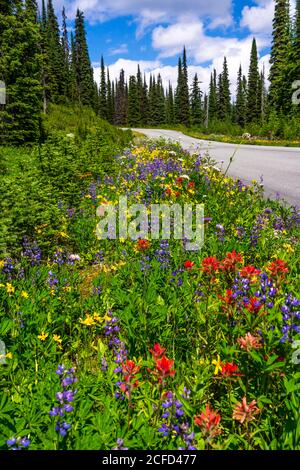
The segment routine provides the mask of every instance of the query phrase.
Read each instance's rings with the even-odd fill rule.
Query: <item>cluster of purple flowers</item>
[[[150,262],[150,257],[148,255],[144,255],[141,259],[140,264],[140,269],[145,275],[149,271],[151,267]]]
[[[59,405],[54,407],[49,411],[49,415],[53,417],[57,416],[64,417],[66,413],[71,413],[74,409],[72,404],[77,390],[73,388],[74,384],[78,381],[74,374],[74,368],[66,369],[64,365],[60,365],[56,371],[56,374],[60,376],[62,390],[56,393],[56,397],[59,402]],[[67,433],[67,432],[71,427],[70,423],[58,421],[56,424],[56,430],[60,435],[64,437]]]
[[[259,299],[260,305],[264,304],[268,309],[272,309],[274,306],[274,298],[276,295],[278,291],[278,289],[274,286],[274,282],[270,279],[266,273],[261,273],[260,278],[260,289],[253,294]]]
[[[94,257],[94,262],[95,264],[102,263],[104,260],[104,252],[105,251],[101,250],[95,254]]]
[[[24,269],[20,267],[21,266],[17,264],[17,262],[8,257],[3,260],[4,262],[1,272],[6,276],[9,281],[13,279],[23,279],[24,277]]]
[[[248,303],[249,301],[250,280],[246,278],[242,278],[238,272],[238,276],[234,279],[234,283],[232,287],[232,298],[236,300],[237,300],[237,306],[239,307],[243,307],[245,303]]]
[[[59,282],[60,281],[56,278],[54,273],[52,272],[54,271],[49,271],[48,274],[47,282],[50,289],[57,289]]]
[[[30,445],[31,441],[27,438],[26,437],[20,438],[21,437],[17,438],[13,437],[12,438],[7,440],[6,442],[7,446],[11,448],[11,450],[22,450],[26,448]]]
[[[160,263],[160,268],[163,269],[168,269],[170,265],[170,260],[171,254],[170,250],[169,243],[167,240],[161,240],[160,243],[160,248],[156,250],[155,249],[154,255],[155,259]]]
[[[88,194],[90,195],[92,200],[96,200],[97,196],[97,187],[95,182],[91,182],[93,183],[90,183],[88,190]]]
[[[250,243],[252,247],[256,247],[258,244],[259,239],[261,232],[268,224],[270,219],[270,215],[273,213],[272,209],[266,208],[263,213],[258,215],[256,219],[256,222],[252,228],[250,235]]]
[[[23,250],[21,254],[22,257],[27,259],[29,262],[31,266],[39,265],[41,262],[42,257],[42,253],[36,241],[30,242],[28,238],[24,237],[22,241]]]
[[[181,276],[181,275],[185,270],[182,268],[175,270],[171,273],[171,277],[170,282],[175,284],[177,287],[181,287],[183,284],[183,279]]]
[[[106,321],[104,328],[105,335],[109,338],[109,348],[112,350],[116,367],[114,370],[114,374],[120,374],[122,371],[122,364],[126,361],[127,357],[127,352],[126,347],[124,342],[119,338],[120,328],[118,324],[120,320],[116,317],[112,317],[111,319]],[[118,381],[117,380],[116,385],[118,389],[115,394],[115,398],[124,399],[124,396],[119,390],[122,382]],[[103,370],[107,370],[107,363],[105,358],[102,358],[102,364]]]
[[[300,333],[300,300],[292,296],[294,295],[290,293],[286,295],[284,304],[281,309],[282,311],[282,316],[283,324],[282,331],[283,335],[280,341],[283,342],[288,342],[286,341],[292,342],[294,333]]]
[[[70,254],[66,252],[59,250],[56,252],[55,252],[53,256],[52,263],[57,265],[60,266],[61,266],[65,264],[73,266],[74,265],[76,261],[80,261],[80,256],[76,254]]]
[[[124,442],[124,440],[119,438],[117,440],[116,447],[111,450],[128,450],[128,448],[124,447],[123,448]]]
[[[193,443],[195,435],[191,432],[190,425],[185,416],[185,412],[183,408],[183,403],[177,399],[173,392],[170,391],[165,394],[165,399],[162,404],[163,412],[161,416],[163,421],[158,431],[164,437],[170,437],[174,438],[181,437],[186,447],[180,447],[179,450],[197,450]],[[185,400],[189,399],[190,391],[185,388],[183,394],[180,396]]]
[[[223,226],[224,225],[218,224],[216,226],[216,230],[215,234],[220,242],[224,242],[225,240],[225,230]]]

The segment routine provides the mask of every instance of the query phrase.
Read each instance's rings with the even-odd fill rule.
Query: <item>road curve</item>
[[[255,180],[259,181],[262,177],[266,197],[275,198],[279,195],[288,203],[292,205],[300,205],[300,148],[276,147],[248,145],[240,145],[201,140],[187,136],[180,132],[171,130],[149,129],[132,129],[145,135],[150,138],[164,138],[179,142],[184,149],[192,151],[198,148],[203,151],[208,150],[211,157],[218,162],[222,164],[222,169],[226,169],[232,155],[236,151],[233,163],[231,164],[228,174],[234,177],[240,178],[248,182]]]

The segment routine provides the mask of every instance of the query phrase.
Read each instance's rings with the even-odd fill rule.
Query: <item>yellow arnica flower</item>
[[[12,284],[8,283],[6,285],[6,290],[8,294],[13,293],[15,292],[15,288]]]
[[[22,291],[21,293],[21,297],[25,299],[28,299],[29,298],[29,294],[25,291]]]
[[[60,336],[56,334],[53,335],[53,340],[58,343],[61,344],[62,342],[62,340]]]
[[[43,330],[42,332],[39,336],[38,334],[38,339],[42,340],[40,341],[45,341],[49,335],[49,334],[44,332]]]
[[[8,359],[12,359],[12,357],[13,357],[11,352],[8,352],[5,357]]]
[[[217,357],[217,359],[212,360],[212,365],[215,365],[215,368],[214,375],[218,375],[218,373],[222,371],[222,365],[219,354]]]
[[[81,324],[88,326],[91,326],[95,324],[95,322],[93,318],[94,317],[91,317],[88,313],[86,317],[84,320],[81,318],[79,319]]]
[[[287,243],[282,246],[285,248],[285,249],[287,253],[294,253],[295,250],[293,249],[292,245],[291,245]]]
[[[5,262],[4,260],[0,260],[0,268],[1,270],[4,266]]]

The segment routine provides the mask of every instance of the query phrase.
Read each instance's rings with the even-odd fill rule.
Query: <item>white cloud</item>
[[[128,52],[128,45],[124,43],[125,44],[122,44],[118,47],[110,49],[109,52],[110,55],[118,55],[127,54]]]
[[[131,15],[138,19],[140,31],[149,25],[164,22],[169,23],[175,21],[182,15],[189,13],[196,17],[202,18],[207,17],[220,26],[225,17],[228,24],[228,18],[231,18],[232,0],[188,0],[154,0],[64,0],[69,16],[74,16],[77,8],[84,11],[87,19],[92,22],[103,21],[108,19],[126,15]],[[63,0],[54,0],[55,4],[61,6]]]
[[[274,15],[274,4],[273,0],[256,0],[257,6],[250,7],[246,5],[243,9],[242,13],[241,26],[246,27],[254,34],[259,34],[270,35],[272,31],[272,23]]]

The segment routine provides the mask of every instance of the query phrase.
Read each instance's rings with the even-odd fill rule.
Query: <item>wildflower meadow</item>
[[[59,179],[61,199],[55,196],[47,206],[47,221],[37,215],[30,233],[25,234],[17,218],[9,223],[18,230],[0,261],[0,449],[32,450],[285,450],[300,449],[299,400],[300,374],[299,209],[285,206],[277,201],[264,200],[262,185],[232,179],[217,167],[204,148],[200,148],[192,155],[176,145],[163,141],[141,141],[135,145],[111,150],[110,162],[101,173],[95,160],[90,171],[88,158],[84,159],[84,172],[72,180]],[[98,206],[117,206],[120,196],[126,196],[130,204],[204,204],[204,244],[199,251],[187,251],[186,239],[152,239],[150,235],[134,240],[129,238],[99,239],[96,235]],[[64,143],[65,159],[76,157],[75,144]],[[43,146],[40,159],[47,172],[47,156],[52,148]]]

